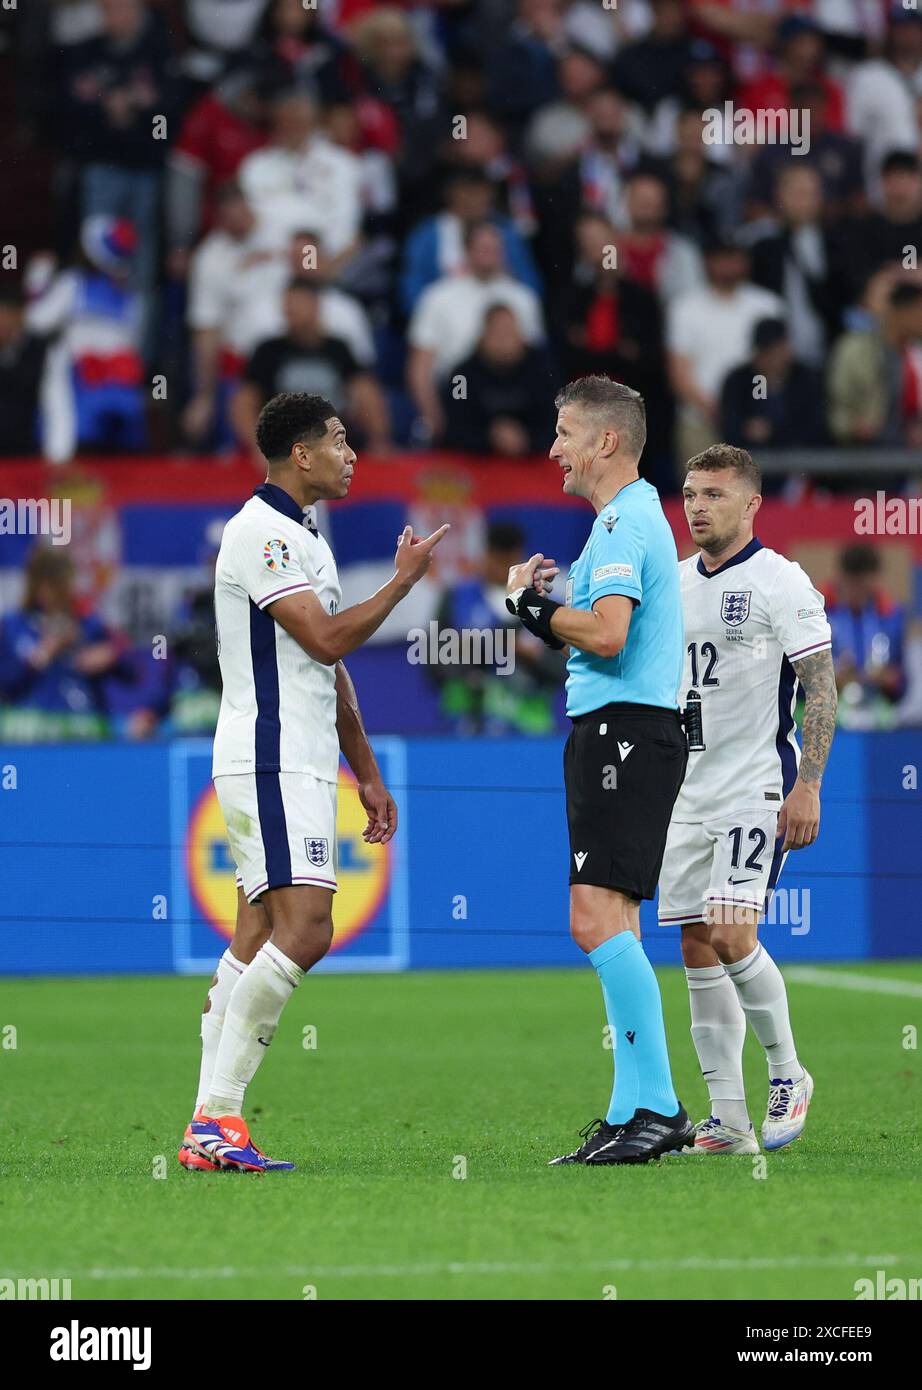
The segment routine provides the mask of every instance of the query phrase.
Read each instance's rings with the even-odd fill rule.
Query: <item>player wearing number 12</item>
[[[761,545],[752,530],[761,501],[759,471],[747,451],[718,443],[690,460],[684,487],[685,512],[699,554],[680,564],[686,643],[683,690],[700,694],[701,730],[697,746],[692,742],[687,774],[673,810],[660,884],[659,921],[682,929],[682,948],[690,994],[692,1034],[711,1101],[711,1116],[697,1126],[695,1151],[708,1154],[759,1153],[743,1088],[742,1055],[747,1019],[764,1049],[769,1071],[769,1101],[761,1136],[766,1149],[781,1148],[802,1134],[814,1084],[796,1055],[783,976],[757,937],[758,920],[777,882],[787,852],[810,846],[819,834],[819,789],[835,726],[836,690],[829,629],[821,596],[799,565]],[[796,740],[793,708],[797,681],[806,691],[802,756]]]

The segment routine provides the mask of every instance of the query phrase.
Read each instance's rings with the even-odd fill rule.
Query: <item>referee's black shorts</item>
[[[637,898],[652,898],[656,890],[673,806],[684,778],[688,756],[686,739],[678,711],[640,704],[612,703],[592,713],[575,717],[563,756],[570,846],[570,884],[583,883],[615,889]]]

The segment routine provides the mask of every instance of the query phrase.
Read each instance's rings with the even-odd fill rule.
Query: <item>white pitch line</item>
[[[112,1268],[97,1267],[80,1271],[71,1270],[47,1277],[125,1282],[135,1279],[216,1279],[289,1277],[308,1278],[417,1277],[471,1275],[550,1274],[577,1271],[604,1272],[674,1272],[689,1271],[730,1272],[799,1269],[862,1267],[883,1268],[901,1264],[922,1265],[922,1254],[845,1254],[824,1256],[756,1257],[743,1258],[694,1256],[676,1260],[653,1260],[616,1258],[606,1261],[555,1262],[436,1262],[409,1264],[327,1265],[303,1265],[262,1268],[224,1266],[209,1268],[136,1267]],[[26,1277],[13,1273],[5,1277]]]
[[[782,967],[782,972],[786,980],[795,983],[862,992],[922,998],[922,983],[850,972],[842,972],[809,967]]]

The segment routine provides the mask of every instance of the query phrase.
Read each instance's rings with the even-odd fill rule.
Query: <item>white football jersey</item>
[[[823,598],[800,566],[754,540],[717,570],[707,572],[697,555],[679,565],[685,627],[685,659],[680,701],[683,707],[692,688],[700,694],[705,751],[690,751],[686,776],[673,810],[673,822],[699,822],[747,810],[779,808],[796,778],[800,757],[793,713],[797,680],[791,662],[832,646]]]
[[[335,667],[315,662],[273,618],[270,605],[280,597],[311,589],[329,614],[337,612],[342,596],[333,555],[325,539],[307,528],[313,521],[283,489],[264,483],[225,527],[215,573],[215,615],[223,692],[214,743],[213,776],[252,772],[306,772],[325,782],[338,780],[339,746],[336,725]]]

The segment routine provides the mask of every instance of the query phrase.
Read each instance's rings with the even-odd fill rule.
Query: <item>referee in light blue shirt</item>
[[[615,1052],[615,1081],[607,1116],[586,1127],[582,1147],[552,1163],[618,1164],[644,1162],[694,1142],[695,1130],[673,1090],[657,979],[640,942],[639,904],[655,894],[672,809],[685,773],[687,746],[677,702],[683,667],[684,631],[675,542],[655,488],[639,476],[638,464],[646,439],[645,405],[639,393],[599,375],[573,382],[557,395],[557,431],[550,455],[563,472],[563,492],[586,499],[597,514],[586,545],[570,572],[565,606],[546,597],[558,569],[540,553],[509,572],[507,605],[526,627],[556,649],[569,645],[567,709],[574,724],[565,749],[564,766],[570,845],[570,931],[599,973]]]

